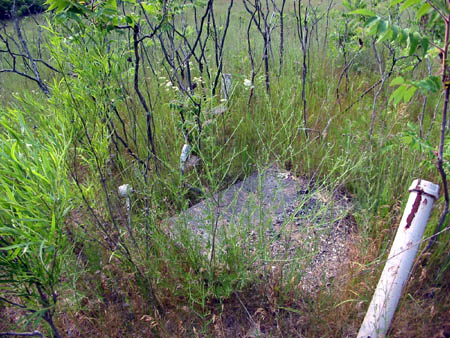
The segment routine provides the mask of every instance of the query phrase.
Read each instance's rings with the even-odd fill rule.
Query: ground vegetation
[[[413,179],[422,178],[440,184],[441,191],[427,229],[421,249],[389,334],[394,337],[445,337],[450,335],[448,187],[450,145],[447,107],[449,98],[448,51],[450,19],[449,2],[442,0],[412,1],[314,0],[100,1],[96,2],[49,0],[47,13],[32,15],[39,10],[20,2],[1,2],[0,35],[0,306],[0,335],[14,332],[59,337],[242,336],[317,337],[356,336],[390,248]],[[174,232],[167,222],[200,201],[211,199],[234,183],[272,167],[287,170],[305,185],[305,202],[289,214],[296,215],[320,196],[322,206],[327,196],[339,196],[354,207],[343,216],[354,227],[346,261],[335,278],[318,282],[314,291],[301,286],[312,254],[297,246],[285,257],[275,259],[268,254],[280,238],[289,238],[289,217],[277,226],[280,234],[267,236],[270,225],[260,216],[251,235],[246,220],[236,220],[225,235],[213,211],[205,217],[212,222],[203,238],[181,221]],[[312,224],[323,222],[324,208],[311,207],[306,217]],[[255,214],[264,212],[263,204],[254,203]]]

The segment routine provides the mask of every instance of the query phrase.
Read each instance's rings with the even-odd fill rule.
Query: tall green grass
[[[64,227],[65,218],[73,206],[71,202],[70,184],[67,177],[67,155],[70,145],[70,136],[57,116],[47,112],[43,106],[34,104],[26,108],[2,109],[0,113],[0,180],[2,188],[2,194],[0,198],[0,265],[1,269],[0,286],[2,300],[6,300],[25,310],[27,321],[37,322],[42,316],[51,326],[60,287],[60,277],[67,271],[68,249]]]

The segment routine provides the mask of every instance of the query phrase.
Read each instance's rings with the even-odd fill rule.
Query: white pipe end
[[[439,197],[439,185],[433,183],[422,179],[418,179],[414,180],[409,189],[409,192],[414,191],[419,191],[432,197],[436,199]]]
[[[124,185],[119,186],[118,191],[119,196],[123,198],[124,197],[129,197],[133,191],[132,186],[128,184],[124,184]]]
[[[182,174],[184,174],[185,166],[185,164],[190,155],[191,149],[190,145],[188,144],[184,144],[181,152],[180,159],[180,169]]]

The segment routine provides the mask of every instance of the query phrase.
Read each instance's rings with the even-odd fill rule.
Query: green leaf
[[[433,82],[435,86],[435,90],[436,92],[440,90],[441,88],[441,78],[437,76],[430,76],[429,78],[431,82]]]
[[[380,21],[383,21],[378,17],[373,17],[369,19],[370,21],[368,25],[366,26],[371,29],[368,32],[369,35],[376,35],[379,29],[378,26],[379,28]],[[375,20],[372,20],[373,19]]]
[[[49,241],[52,242],[53,242],[55,232],[56,228],[56,222],[55,213],[52,213],[51,226],[49,236]]]
[[[349,13],[349,14],[354,15],[360,15],[372,17],[376,16],[376,13],[371,10],[365,8],[361,8],[356,10],[355,10]]]
[[[377,43],[379,43],[388,40],[394,40],[393,36],[393,32],[390,26],[389,26],[385,34],[382,35],[378,38]]]
[[[39,250],[39,257],[41,262],[44,266],[45,269],[45,262],[43,258],[43,254],[45,247],[45,240],[44,240],[39,244],[41,244]]]
[[[17,142],[14,142],[12,146],[10,151],[10,155],[13,160],[18,163],[19,162],[15,154],[15,151],[17,146]]]
[[[411,145],[413,141],[413,137],[409,135],[407,135],[402,137],[401,136],[400,140],[403,144],[407,145]]]
[[[399,29],[400,28],[396,25],[391,25],[392,35],[392,41],[396,40],[398,35]]]
[[[0,247],[0,251],[7,251],[18,248],[22,248],[30,246],[31,245],[38,244],[41,242],[27,242],[25,243],[21,243],[8,246],[4,247]]]
[[[390,8],[395,6],[404,1],[405,0],[394,0],[390,2],[389,6]]]
[[[424,58],[427,53],[430,43],[428,38],[427,37],[423,37],[421,41],[421,44],[423,55]]]
[[[388,102],[390,103],[392,100],[394,103],[394,105],[396,105],[403,99],[403,95],[407,88],[406,84],[405,85],[399,86],[391,95]]]
[[[41,179],[45,182],[49,184],[50,184],[49,180],[45,177],[39,173],[35,170],[34,169],[30,171],[32,172],[32,173]]]
[[[353,7],[349,4],[348,0],[342,0],[342,5],[348,9],[349,10],[353,9],[351,8]]]
[[[437,92],[440,90],[441,84],[440,78],[436,76],[431,76],[422,80],[412,83],[423,92]]]
[[[15,229],[8,227],[1,227],[0,229],[0,233],[3,234],[11,233],[14,234],[19,234],[18,230],[16,229]]]
[[[103,7],[106,9],[109,9],[117,13],[117,4],[116,0],[107,0],[104,5]]]
[[[18,247],[18,248],[8,256],[8,260],[12,260],[16,258],[22,250],[20,250],[22,249]]]
[[[390,86],[400,85],[404,83],[405,82],[403,77],[401,76],[399,76],[395,78],[391,81]]]
[[[404,2],[400,8],[400,12],[402,12],[412,6],[420,3],[423,0],[408,0]]]
[[[145,11],[150,15],[154,15],[158,14],[159,10],[158,6],[154,3],[148,2],[141,2],[141,4]]]
[[[370,17],[365,21],[364,26],[368,28],[372,26],[373,25],[377,24],[377,22],[381,19],[377,16],[375,17]]]
[[[387,21],[383,20],[379,20],[381,21],[378,23],[376,35],[380,35],[386,32],[388,28],[388,24]]]
[[[132,16],[127,15],[126,14],[125,19],[127,23],[127,24],[132,25],[133,25],[134,21]]]
[[[411,56],[412,55],[416,52],[418,44],[421,39],[421,37],[419,33],[415,32],[411,33],[409,33],[409,50],[408,54]]]
[[[50,11],[55,10],[55,11],[57,14],[67,9],[71,6],[71,2],[66,0],[48,0],[44,3],[49,6],[47,10],[48,11]]]
[[[416,19],[419,20],[426,14],[430,12],[431,7],[429,3],[425,2],[419,9],[416,13]]]
[[[116,10],[112,8],[104,8],[103,10],[103,14],[107,16],[113,16],[117,14],[117,10]]]
[[[408,40],[408,34],[409,36],[408,30],[399,29],[399,35],[397,39],[400,45],[401,45]]]
[[[403,95],[403,99],[404,103],[408,103],[411,99],[412,97],[415,93],[418,87],[412,86],[410,88],[405,91]]]

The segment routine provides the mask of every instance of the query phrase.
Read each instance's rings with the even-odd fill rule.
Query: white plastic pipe
[[[180,159],[180,166],[181,174],[184,175],[185,167],[186,162],[189,157],[191,150],[191,148],[189,144],[184,144],[181,152]]]
[[[232,75],[230,74],[223,73],[222,76],[221,90],[222,98],[228,101],[229,97],[231,93],[232,77]]]
[[[118,191],[119,196],[123,198],[126,198],[126,205],[128,217],[128,221],[130,228],[131,226],[131,208],[130,197],[133,191],[133,189],[130,184],[126,184],[119,186]]]
[[[358,334],[357,338],[367,338],[384,337],[388,330],[402,293],[402,291],[408,280],[410,272],[415,258],[434,202],[439,197],[439,186],[430,182],[418,179],[413,182],[409,190],[410,194],[407,204],[388,258],[368,310]]]

